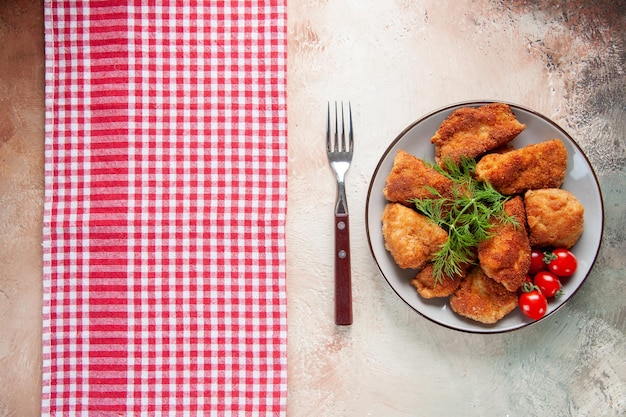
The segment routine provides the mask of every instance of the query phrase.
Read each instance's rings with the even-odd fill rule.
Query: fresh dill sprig
[[[432,187],[427,188],[433,194],[432,198],[415,199],[411,201],[418,210],[439,226],[448,232],[448,239],[434,256],[433,263],[433,276],[440,284],[444,276],[451,277],[462,274],[464,265],[476,263],[476,248],[478,244],[491,236],[492,219],[496,219],[503,224],[509,223],[519,227],[517,220],[504,212],[504,204],[510,198],[499,193],[490,183],[476,181],[473,176],[476,164],[475,159],[463,158],[458,165],[451,160],[445,160],[443,169],[439,165],[431,164],[433,168],[454,182],[451,197],[444,196]]]

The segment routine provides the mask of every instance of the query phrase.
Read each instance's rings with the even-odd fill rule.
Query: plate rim
[[[365,202],[365,227],[370,252],[380,274],[388,285],[403,303],[426,319],[440,326],[456,331],[473,334],[499,334],[511,332],[527,328],[539,323],[559,310],[579,291],[593,270],[602,247],[605,221],[605,211],[603,194],[597,175],[590,160],[580,146],[568,132],[552,119],[533,109],[516,103],[500,100],[492,100],[482,99],[461,101],[443,106],[428,112],[411,123],[405,128],[389,143],[379,159],[374,170],[371,174]],[[559,131],[570,140],[589,167],[598,192],[601,219],[600,224],[599,242],[589,270],[565,302],[561,303],[540,319],[522,323],[518,326],[501,329],[473,329],[457,327],[437,320],[421,312],[405,300],[391,283],[383,271],[375,253],[370,232],[369,219],[370,203],[375,179],[381,167],[396,144],[413,128],[427,119],[435,115],[462,106],[475,107],[491,103],[502,103],[511,106],[512,110],[519,109],[543,120]]]

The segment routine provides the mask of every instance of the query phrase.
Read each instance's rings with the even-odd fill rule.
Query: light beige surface
[[[625,2],[543,1],[541,8],[525,1],[293,0],[289,2],[289,194],[288,217],[289,388],[288,417],[311,416],[617,416],[626,413],[626,374],[625,243],[626,99]],[[410,122],[446,104],[473,99],[503,100],[530,107],[554,119],[574,137],[588,155],[598,175],[605,201],[605,233],[599,259],[585,285],[564,308],[538,325],[512,333],[489,336],[472,335],[441,328],[418,315],[398,299],[379,274],[369,252],[364,223],[364,208],[369,179],[384,149]],[[41,1],[0,1],[0,417],[39,415],[41,343],[41,217],[43,201],[43,26]],[[349,328],[337,328],[333,323],[333,252],[332,221],[335,187],[324,150],[325,107],[328,100],[351,100],[356,134],[356,153],[347,179],[351,226],[355,323]]]
[[[289,416],[617,416],[626,412],[626,358],[624,291],[624,222],[625,122],[624,2],[608,2],[592,7],[586,2],[542,2],[542,8],[520,1],[308,1],[289,2],[289,136],[290,154],[288,246],[289,352]],[[598,173],[606,202],[605,238],[598,262],[586,283],[565,308],[538,325],[509,334],[482,336],[457,332],[434,325],[407,307],[384,281],[371,257],[365,233],[364,212],[369,180],[383,151],[407,125],[429,112],[451,103],[475,99],[503,100],[530,107],[554,119],[579,141]],[[325,107],[328,100],[351,100],[354,117],[356,152],[347,178],[348,200],[351,215],[354,300],[354,325],[349,329],[333,326],[333,228],[334,179],[325,159],[324,140]]]

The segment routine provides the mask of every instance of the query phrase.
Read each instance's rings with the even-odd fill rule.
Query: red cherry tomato
[[[559,277],[568,277],[574,274],[577,268],[577,259],[573,253],[566,249],[559,248],[552,251],[553,255],[553,259],[549,262],[548,266],[548,270]]]
[[[539,289],[543,295],[547,298],[551,298],[560,295],[561,291],[561,284],[557,276],[550,272],[546,271],[540,271],[535,275],[534,279],[534,283]]]
[[[531,261],[529,271],[528,273],[531,275],[534,275],[539,272],[547,269],[547,265],[544,261],[544,253],[540,250],[534,248],[531,252]]]
[[[538,289],[534,289],[530,291],[522,293],[519,298],[518,304],[523,313],[528,317],[535,320],[542,318],[545,314],[547,310],[547,301],[545,297]]]

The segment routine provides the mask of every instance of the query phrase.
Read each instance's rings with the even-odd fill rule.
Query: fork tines
[[[339,125],[338,104],[336,100],[334,103],[334,134],[331,136],[331,109],[330,102],[328,102],[327,115],[327,152],[351,152],[353,149],[353,130],[352,126],[351,103],[348,101],[348,124],[349,128],[348,133],[348,143],[346,143],[345,122],[344,109],[343,100],[341,103],[341,140],[339,140]]]

